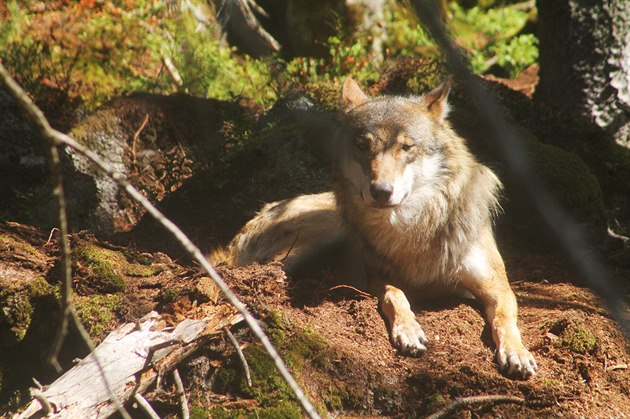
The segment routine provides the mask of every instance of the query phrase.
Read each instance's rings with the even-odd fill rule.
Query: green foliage
[[[179,46],[172,51],[175,63],[180,72],[183,83],[182,90],[198,96],[227,100],[233,100],[239,98],[245,98],[265,106],[270,105],[277,97],[274,87],[269,61],[262,59],[254,59],[247,55],[238,56],[236,49],[222,45],[218,37],[210,29],[196,30],[195,21],[193,17],[185,15],[172,24],[176,39],[174,44]]]
[[[34,96],[43,99],[49,96],[61,96],[66,101],[83,102],[89,109],[97,106],[113,96],[141,90],[149,90],[155,85],[160,66],[160,50],[166,41],[161,26],[166,1],[136,0],[110,2],[81,1],[54,6],[47,13],[34,13],[26,6],[20,7],[16,1],[9,2],[9,16],[0,26],[0,56],[15,78]]]
[[[496,64],[504,69],[511,77],[515,77],[524,69],[538,60],[537,38],[531,33],[521,34],[527,22],[537,13],[535,8],[529,11],[521,10],[510,6],[491,8],[486,9],[482,6],[476,6],[466,10],[454,1],[450,6],[452,14],[451,28],[459,44],[469,52],[471,63],[474,71],[483,73],[489,70],[491,66]]]
[[[528,66],[537,61],[538,57],[538,40],[534,34],[524,34],[514,37],[508,41],[504,40],[500,40],[491,47],[491,51],[495,53],[498,59],[498,64],[503,67],[509,72],[511,76],[515,76]]]
[[[353,40],[343,39],[337,36],[332,36],[327,39],[326,44],[329,54],[327,58],[298,57],[287,63],[287,73],[290,78],[302,84],[312,83],[314,84],[342,80],[349,75],[359,82],[364,83],[377,80],[379,74],[378,65],[371,62],[367,52],[368,48],[362,37],[358,36]]]
[[[337,92],[343,79],[349,75],[365,86],[377,81],[385,67],[370,58],[370,35],[362,32],[349,35],[340,18],[335,35],[329,37],[323,45],[329,54],[324,58],[296,57],[286,62],[274,56],[263,59],[255,59],[223,44],[217,28],[210,25],[200,30],[197,22],[190,12],[167,14],[168,0],[135,0],[59,2],[38,13],[31,3],[9,0],[0,23],[0,53],[3,63],[25,88],[41,102],[83,104],[92,109],[115,96],[137,91],[171,92],[174,88],[197,96],[227,100],[246,100],[267,107],[275,103],[285,85],[300,84],[328,105],[336,107],[336,94],[333,101],[331,92]],[[502,68],[505,73],[514,76],[537,59],[537,40],[533,34],[523,33],[524,26],[535,16],[536,9],[526,10],[510,5],[511,1],[480,0],[475,7],[465,8],[455,1],[448,2],[450,16],[446,22],[459,45],[468,52],[475,71],[486,72],[493,66]],[[386,38],[383,44],[386,59],[440,56],[440,52],[419,22],[409,2],[389,2],[385,9]],[[180,86],[173,82],[163,61],[169,57],[181,79]]]
[[[398,57],[408,57],[414,55],[424,56],[429,55],[435,56],[439,53],[434,42],[420,24],[415,14],[409,6],[398,3],[392,3],[385,13],[385,17],[387,32],[387,37],[385,41],[385,52],[387,56]]]

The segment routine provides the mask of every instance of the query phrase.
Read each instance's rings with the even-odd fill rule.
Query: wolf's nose
[[[386,183],[374,183],[370,185],[370,192],[374,200],[379,203],[387,203],[390,199],[393,194],[393,185]]]

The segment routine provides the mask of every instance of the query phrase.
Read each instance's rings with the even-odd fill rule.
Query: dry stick
[[[30,396],[38,401],[42,407],[42,415],[47,417],[50,413],[54,413],[53,407],[48,399],[44,393],[41,389],[31,388],[30,391]]]
[[[48,245],[50,243],[55,232],[60,230],[56,227],[55,227],[51,229],[49,236],[46,242],[43,246],[44,247]]]
[[[360,290],[352,286],[344,284],[334,286],[328,289],[326,292],[329,292],[340,289],[349,289],[355,292],[359,295],[367,299],[372,299],[376,298],[376,297],[366,292]]]
[[[426,418],[427,419],[442,419],[450,417],[456,411],[465,407],[470,407],[474,405],[481,404],[513,403],[522,404],[526,401],[523,398],[515,396],[503,395],[487,395],[485,396],[476,396],[460,398],[455,400],[450,404],[444,408]]]
[[[137,393],[134,396],[134,398],[138,404],[145,412],[151,419],[160,419],[159,415],[158,415],[149,403],[141,394]]]
[[[140,126],[133,136],[132,145],[132,161],[135,165],[136,159],[136,144],[139,137],[141,133],[146,126],[149,120],[149,114],[147,113]]]
[[[177,369],[174,369],[173,374],[174,380],[179,393],[180,393],[180,399],[182,411],[182,419],[189,419],[190,417],[188,402],[184,387],[179,373]]]
[[[69,136],[52,128],[41,112],[26,95],[22,89],[9,77],[4,68],[0,63],[0,74],[5,84],[38,126],[43,134],[57,145],[63,145],[67,146],[91,160],[99,169],[107,174],[152,216],[166,229],[172,234],[179,243],[199,264],[213,280],[222,292],[229,303],[233,305],[242,316],[254,334],[271,357],[279,373],[287,383],[310,418],[319,418],[319,415],[291,374],[257,321],[231,290],[200,251],[183,232],[180,228],[162,214],[150,201],[128,182],[125,176],[115,172],[111,167],[100,159],[96,154],[82,146]]]
[[[230,341],[236,350],[242,363],[245,373],[247,381],[249,387],[252,387],[252,383],[251,376],[248,364],[243,352],[240,347],[240,345],[234,336],[231,332],[228,327],[225,327],[224,330]]]
[[[31,100],[20,86],[11,78],[2,64],[0,62],[0,79],[11,95],[36,124],[42,137],[50,141],[51,175],[54,185],[53,194],[57,196],[59,211],[59,226],[62,255],[61,262],[63,277],[61,288],[62,293],[60,311],[62,316],[52,343],[51,353],[48,360],[58,373],[63,372],[58,360],[58,355],[67,332],[68,318],[71,317],[91,352],[95,351],[94,346],[77,315],[72,300],[70,250],[68,239],[67,217],[58,147],[63,144],[58,141],[53,134],[58,132],[51,127],[42,112]],[[110,384],[98,359],[94,353],[94,359],[109,396],[124,419],[130,419],[129,415],[112,392]]]

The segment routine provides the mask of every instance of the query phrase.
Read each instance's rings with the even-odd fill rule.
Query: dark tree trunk
[[[577,113],[586,117],[615,136],[620,141],[627,144],[630,128],[630,2],[623,0],[536,0],[539,11],[540,65],[540,81],[536,94],[538,98],[562,111]]]

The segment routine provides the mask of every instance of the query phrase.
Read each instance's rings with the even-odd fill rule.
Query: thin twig
[[[521,397],[506,395],[487,395],[483,396],[476,396],[460,398],[456,399],[449,405],[435,413],[427,417],[427,419],[441,419],[451,417],[453,413],[462,408],[469,407],[480,404],[487,404],[510,403],[522,404],[526,401]]]
[[[135,165],[136,159],[136,144],[139,137],[141,133],[146,126],[149,120],[149,115],[148,112],[143,120],[143,121],[138,129],[134,134],[132,141],[132,161]]]
[[[299,233],[297,233],[295,238],[285,255],[280,261],[283,262],[287,259],[293,249],[299,238]]]
[[[361,296],[367,299],[375,298],[374,296],[366,292],[360,290],[352,286],[344,284],[339,284],[341,285],[334,286],[328,289],[327,292],[333,291],[339,289],[349,289],[354,291]]]
[[[56,232],[54,231],[58,231],[60,230],[56,227],[55,227],[51,229],[49,236],[46,242],[43,246],[44,247],[48,245],[51,241],[54,233]]]
[[[182,411],[182,419],[189,419],[190,417],[188,402],[184,387],[179,373],[177,369],[174,369],[173,374],[174,379],[178,392],[179,392]]]
[[[61,172],[61,166],[58,147],[51,141],[50,148],[50,168],[54,186],[53,195],[57,197],[60,239],[59,240],[62,254],[60,259],[62,276],[61,287],[60,310],[60,319],[53,340],[51,347],[51,351],[48,358],[49,363],[55,368],[56,372],[60,374],[63,370],[58,360],[59,352],[67,334],[68,318],[72,305],[71,271],[70,254],[70,246],[67,235],[68,235],[67,218],[65,199],[63,188],[63,180]]]
[[[224,330],[228,338],[236,350],[238,354],[244,369],[247,381],[249,387],[252,387],[252,383],[251,376],[248,364],[240,345],[234,336],[229,329],[230,328],[225,327]]]
[[[37,125],[43,135],[58,145],[67,146],[90,160],[102,171],[107,174],[167,230],[172,234],[177,241],[203,269],[213,280],[222,292],[228,302],[233,305],[243,318],[272,359],[279,373],[287,383],[310,418],[319,418],[319,415],[291,374],[257,321],[231,290],[205,257],[198,247],[193,244],[180,228],[162,214],[146,197],[130,184],[125,176],[117,172],[93,152],[85,148],[69,136],[51,128],[43,114],[32,102],[23,91],[10,77],[0,63],[0,74],[5,85]]]
[[[151,419],[160,419],[160,417],[155,411],[149,403],[140,393],[136,393],[134,396],[135,400],[138,404],[145,412]]]

